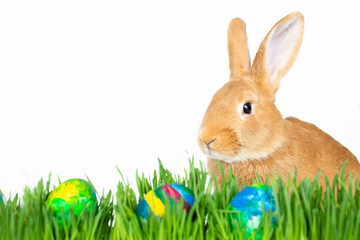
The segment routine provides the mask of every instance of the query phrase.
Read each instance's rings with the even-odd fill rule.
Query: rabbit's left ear
[[[293,12],[277,22],[267,35],[261,44],[254,60],[251,72],[256,78],[269,84],[271,93],[275,94],[280,84],[280,80],[290,69],[294,63],[298,54],[303,39],[304,21],[304,16],[299,12]]]

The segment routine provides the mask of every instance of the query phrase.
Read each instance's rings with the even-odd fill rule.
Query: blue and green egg
[[[255,184],[250,186],[246,187],[234,196],[229,205],[229,211],[228,215],[230,222],[233,231],[239,231],[238,227],[240,226],[242,231],[244,231],[246,227],[245,235],[245,239],[248,239],[254,232],[258,232],[255,236],[255,240],[262,239],[263,234],[262,229],[258,229],[261,221],[263,217],[263,209],[267,212],[275,212],[275,202],[273,193],[270,187],[263,184]],[[275,223],[275,219],[273,216],[272,220],[273,226]]]

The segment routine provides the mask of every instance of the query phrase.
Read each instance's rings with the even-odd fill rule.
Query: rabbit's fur
[[[354,155],[337,141],[314,125],[291,117],[284,119],[274,104],[276,92],[279,86],[280,80],[290,69],[295,61],[302,42],[304,23],[303,15],[299,12],[295,12],[288,15],[275,24],[262,42],[251,67],[244,22],[240,19],[235,17],[230,23],[228,31],[228,42],[230,73],[230,81],[215,93],[202,121],[198,136],[198,142],[201,148],[208,158],[208,170],[216,176],[218,184],[223,180],[216,161],[219,160],[227,176],[230,166],[239,183],[243,181],[247,184],[251,184],[257,173],[263,180],[274,171],[286,179],[289,173],[297,169],[298,180],[302,180],[307,176],[313,179],[320,170],[322,170],[320,184],[324,184],[324,176],[332,180],[342,163],[348,159],[347,171],[360,176],[360,164]]]

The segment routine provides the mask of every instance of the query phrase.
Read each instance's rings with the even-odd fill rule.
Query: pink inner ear
[[[279,48],[283,43],[283,42],[285,39],[285,37],[289,30],[289,28],[281,29],[277,28],[272,38],[270,39],[272,40],[271,45],[272,43],[271,48],[273,49],[272,53],[277,53]],[[274,54],[269,57],[271,57],[270,61],[276,61],[276,54]],[[273,70],[275,69],[271,69],[272,70],[271,72],[275,71]]]
[[[271,84],[276,78],[277,72],[285,67],[291,57],[294,50],[299,40],[301,33],[301,24],[298,17],[289,20],[285,22],[273,30],[267,42],[266,47],[266,62],[269,76]]]

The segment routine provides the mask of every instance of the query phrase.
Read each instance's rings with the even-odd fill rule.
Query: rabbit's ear
[[[297,56],[303,39],[304,21],[303,15],[299,12],[293,12],[277,22],[267,35],[261,44],[254,60],[252,69],[251,70],[251,74],[256,76],[256,78],[269,84],[272,94],[275,94],[280,84],[280,80],[291,68]]]
[[[241,76],[249,74],[251,66],[250,58],[247,41],[246,30],[246,26],[244,21],[239,18],[235,18],[229,23],[228,34],[228,46],[229,60],[230,76],[230,80],[238,80]]]

